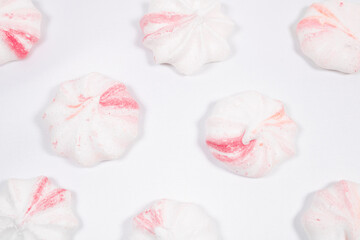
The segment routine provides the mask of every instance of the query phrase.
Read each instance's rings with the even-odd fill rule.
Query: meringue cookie
[[[280,101],[272,99],[256,92],[250,91],[233,96],[224,99],[217,103],[206,123],[206,142],[213,156],[221,162],[231,171],[239,175],[249,177],[261,177],[268,173],[274,166],[283,160],[295,154],[295,141],[297,130],[296,124],[286,115],[284,107]]]
[[[71,193],[64,189],[58,188],[49,181],[48,177],[37,177],[39,178],[28,180],[9,180],[6,189],[1,189],[0,196],[0,240],[29,240],[40,239],[63,240],[68,240],[73,233],[78,228],[79,223],[72,210],[72,204]]]
[[[333,0],[329,0],[322,3],[314,3],[307,11],[303,19],[298,24],[297,29],[297,33],[303,53],[312,60],[319,66],[326,69],[335,70],[346,73],[354,73],[360,70],[360,4],[352,3],[347,1]]]
[[[194,204],[186,203],[181,203],[174,201],[166,200],[162,200],[154,204],[153,207],[145,211],[134,218],[134,228],[130,240],[210,240],[220,240],[220,235],[216,222],[206,214],[203,209]]]
[[[40,28],[42,15],[34,6],[30,0],[0,0],[0,65],[12,61],[25,58],[35,43],[39,40],[41,31]]]
[[[66,82],[62,85],[56,97],[46,111],[43,118],[48,124],[50,128],[53,149],[59,154],[65,157],[75,160],[80,164],[84,166],[93,166],[101,161],[117,159],[121,157],[130,145],[137,138],[138,130],[139,105],[127,91],[125,85],[117,81],[112,80],[96,73],[93,73],[79,79]]]
[[[356,183],[345,181],[343,180],[323,190],[316,193],[310,206],[303,215],[302,219],[305,230],[311,240],[360,240],[360,185]]]
[[[143,40],[143,45],[153,51],[155,61],[157,64],[168,63],[174,66],[181,73],[187,75],[193,74],[205,64],[211,62],[223,61],[229,57],[231,51],[227,39],[233,31],[234,24],[228,17],[223,14],[221,5],[218,0],[151,0],[150,3],[149,13],[143,17],[140,23],[143,32],[145,36]]]

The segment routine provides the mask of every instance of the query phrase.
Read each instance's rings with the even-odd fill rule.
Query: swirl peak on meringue
[[[42,15],[34,6],[31,0],[0,0],[0,65],[12,61],[25,58],[28,54],[36,42],[40,39],[41,31],[41,23]]]
[[[50,128],[50,132],[53,149],[60,155],[74,160],[86,167],[93,166],[102,161],[109,160],[119,159],[129,147],[133,141],[137,138],[138,132],[139,105],[126,89],[125,85],[117,81],[108,78],[98,73],[93,73],[81,78],[63,83],[57,95],[45,112],[43,118]]]
[[[206,122],[206,143],[214,157],[218,160],[228,169],[238,175],[255,178],[261,177],[265,175],[277,164],[295,154],[295,141],[297,133],[297,126],[287,115],[283,104],[279,101],[270,98],[254,91],[248,91],[224,99],[218,102],[215,106]]]
[[[323,68],[348,73],[354,73],[360,71],[360,4],[342,0],[330,0],[320,3],[313,3],[297,26],[297,33],[301,48],[304,54],[312,60],[317,65]]]
[[[229,57],[231,50],[227,40],[233,31],[234,24],[228,17],[223,14],[221,5],[219,0],[151,0],[148,14],[143,17],[140,23],[141,28],[144,34],[143,45],[153,51],[155,62],[158,64],[167,63],[172,65],[181,73],[187,75],[193,74],[201,68],[205,63],[223,61]]]
[[[0,239],[24,240],[43,239],[48,239],[67,240],[79,226],[79,222],[74,213],[71,194],[68,190],[56,187],[47,177],[39,177],[35,179],[25,180],[18,180],[14,179],[7,181],[7,188],[0,189]]]
[[[156,202],[151,208],[146,210],[138,215],[133,220],[134,225],[130,240],[190,240],[220,240],[220,232],[216,223],[202,208],[194,204],[188,203],[183,203],[165,199]]]
[[[317,192],[314,197],[311,204],[302,216],[302,222],[305,230],[311,240],[360,240],[360,184],[343,180],[334,184],[333,184],[325,189]]]

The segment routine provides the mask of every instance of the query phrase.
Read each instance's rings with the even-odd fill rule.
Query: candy
[[[7,188],[1,189],[0,194],[0,239],[7,240],[24,240],[45,239],[68,240],[72,234],[78,227],[79,223],[73,212],[71,194],[68,190],[58,188],[46,177],[37,177],[39,178],[28,180],[9,180],[7,184]]]
[[[149,13],[143,17],[140,23],[144,36],[143,42],[144,46],[152,50],[156,64],[168,63],[174,66],[180,73],[188,75],[195,73],[206,63],[226,60],[231,52],[227,39],[233,31],[234,24],[228,17],[223,14],[221,5],[218,0],[151,0],[150,4]]]
[[[138,129],[139,105],[129,93],[126,89],[125,85],[117,81],[112,80],[96,73],[93,73],[79,79],[66,82],[62,85],[56,97],[47,109],[43,117],[50,129],[52,146],[57,153],[63,156],[74,160],[84,166],[93,166],[101,161],[117,159],[121,157],[131,144],[137,138]]]
[[[180,203],[175,201],[165,200],[161,200],[156,203],[149,209],[141,213],[133,219],[134,227],[130,240],[190,240],[219,240],[220,236],[218,228],[214,220],[209,217],[204,211],[204,210],[196,205],[188,203]]]
[[[249,91],[233,96],[224,99],[217,103],[206,123],[206,143],[214,157],[220,161],[227,168],[236,174],[248,177],[261,177],[268,173],[273,166],[295,154],[295,139],[297,131],[297,125],[287,116],[283,105],[280,101],[271,99],[256,92]]]
[[[298,23],[297,32],[301,47],[303,53],[315,62],[319,66],[326,69],[335,70],[347,73],[354,73],[360,70],[360,4],[337,0],[330,0],[322,3],[315,3],[308,9],[303,19]]]
[[[0,0],[0,65],[15,60],[25,58],[33,46],[40,38],[41,14],[34,6],[30,0]]]
[[[344,181],[340,181],[339,183],[333,184],[329,187],[316,193],[309,208],[305,211],[302,217],[303,226],[308,235],[310,240],[356,240],[360,239],[360,185],[352,182]]]

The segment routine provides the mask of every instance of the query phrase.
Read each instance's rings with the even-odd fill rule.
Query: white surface
[[[360,183],[359,168],[360,74],[347,75],[315,68],[299,54],[292,29],[303,11],[313,1],[263,0],[254,1],[222,0],[227,13],[238,24],[238,30],[231,39],[236,51],[233,57],[227,61],[206,66],[202,72],[192,77],[183,77],[167,66],[154,66],[150,52],[142,47],[141,41],[142,35],[138,23],[147,9],[147,0],[120,1],[70,0],[57,1],[35,0],[36,6],[44,12],[44,37],[27,60],[8,64],[0,67],[0,157],[0,187],[7,178],[29,178],[44,174],[50,176],[57,184],[74,192],[77,203],[77,212],[82,221],[82,227],[74,240],[104,239],[113,240],[126,239],[129,229],[129,219],[148,203],[159,198],[168,198],[199,203],[219,222],[224,240],[244,239],[248,240],[269,239],[305,239],[303,232],[298,226],[298,214],[302,209],[309,194],[343,178]],[[123,81],[141,104],[144,118],[140,138],[131,150],[122,160],[104,163],[94,168],[88,169],[79,168],[58,157],[50,150],[46,131],[42,129],[41,115],[61,82],[84,75],[93,71],[101,72],[110,77]],[[213,165],[204,145],[204,122],[207,112],[216,100],[249,89],[258,91],[284,102],[290,115],[300,126],[298,155],[282,164],[268,176],[258,180],[239,177]]]

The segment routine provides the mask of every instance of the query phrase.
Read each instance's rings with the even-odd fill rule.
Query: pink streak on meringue
[[[29,43],[34,44],[38,41],[38,38],[24,32],[12,29],[8,29],[10,30],[1,30],[4,34],[5,38],[4,40],[8,45],[15,53],[18,57],[19,59],[23,59],[27,56],[29,52],[25,47],[17,38],[20,37],[26,39]]]
[[[27,216],[32,216],[40,212],[56,206],[65,200],[65,192],[68,190],[58,188],[52,191],[46,195],[44,195],[44,191],[49,184],[49,179],[46,177],[41,177],[37,183],[37,187],[33,194],[32,200],[25,214],[24,218],[25,220]]]
[[[243,137],[244,135],[241,136],[236,138],[212,139],[207,139],[206,143],[209,147],[223,153],[237,154],[233,157],[228,157],[225,155],[219,154],[213,151],[212,150],[213,155],[221,161],[224,162],[232,162],[240,160],[245,158],[253,149],[256,143],[256,140],[251,140],[249,144],[245,145],[244,143],[243,145]]]
[[[166,12],[162,13],[154,13],[148,14],[143,17],[140,22],[140,26],[143,32],[145,32],[144,30],[146,26],[150,23],[154,24],[165,25],[156,31],[152,33],[145,35],[144,39],[142,40],[145,40],[150,37],[157,38],[166,33],[170,33],[190,22],[194,19],[195,15],[178,14],[171,12]]]
[[[336,239],[332,236],[337,236],[337,239],[342,240],[357,240],[360,236],[360,197],[359,195],[360,185],[358,184],[342,180],[339,182],[334,184],[327,188],[316,193],[312,203],[303,216],[303,223],[306,231],[311,239],[324,239],[329,238]]]
[[[305,28],[314,28],[326,30],[333,28],[333,29],[337,28],[342,31],[349,36],[354,39],[356,39],[356,38],[350,31],[347,27],[343,25],[339,19],[328,9],[320,4],[313,4],[311,7],[315,9],[320,13],[327,18],[331,20],[333,20],[339,24],[339,27],[335,25],[325,21],[322,18],[318,17],[310,17],[306,18],[299,22],[298,26],[298,30],[301,30]]]
[[[155,234],[154,229],[159,226],[163,225],[162,214],[160,210],[161,209],[149,209],[140,214],[136,217],[134,219],[135,222],[138,226],[139,227],[144,229],[150,233],[153,234]]]
[[[102,95],[100,99],[99,104],[104,107],[113,106],[117,108],[135,109],[139,109],[138,103],[132,98],[131,97],[127,97],[126,87],[122,84],[118,84],[110,88],[104,93]]]

